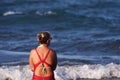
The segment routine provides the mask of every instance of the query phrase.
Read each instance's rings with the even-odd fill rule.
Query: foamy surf
[[[14,14],[18,15],[16,14],[22,14],[22,12],[12,11],[8,11],[4,13],[3,16],[16,15]]]
[[[66,65],[62,66],[57,66],[57,69],[55,71],[55,76],[56,80],[70,80],[85,79],[97,79],[110,78],[117,77],[115,78],[120,78],[120,64],[109,63],[111,64],[103,65],[99,64],[93,65],[87,65],[89,64],[81,65],[75,65],[67,66],[69,65],[65,66]],[[28,65],[24,66],[1,66],[0,69],[0,80],[31,80],[32,76],[32,74],[31,70],[30,70]]]
[[[52,11],[48,11],[44,12],[40,11],[37,11],[33,13],[39,15],[43,16],[44,14],[44,16],[47,15],[56,15],[57,13]],[[13,11],[9,10],[11,11],[8,11],[4,13],[3,12],[3,16],[18,15],[22,14],[27,12],[23,12]]]
[[[40,11],[36,11],[37,16],[38,15],[42,15],[40,16],[45,15],[56,15],[57,13],[52,11],[48,11],[44,12]]]

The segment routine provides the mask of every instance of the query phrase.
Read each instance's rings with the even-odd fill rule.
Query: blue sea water
[[[117,65],[119,75],[114,76],[116,77],[120,77],[120,70],[119,66],[120,62],[120,47],[119,49],[120,43],[120,0],[0,0],[0,65],[9,67],[11,65],[19,66],[23,65],[28,64],[29,54],[30,50],[38,46],[38,43],[35,35],[41,31],[49,31],[52,35],[53,39],[50,46],[52,48],[57,52],[58,60],[58,65],[65,69],[66,69],[66,66],[74,66],[74,68],[79,69],[82,64],[83,69],[86,64],[88,68],[92,67],[88,65],[91,65],[96,67],[98,67],[94,65],[101,65],[106,68],[107,65],[112,65],[116,66]],[[89,78],[88,76],[84,77],[81,75],[83,77],[75,76],[74,76],[73,80],[75,80],[75,78]],[[76,65],[80,65],[80,67],[75,67]],[[63,79],[59,78],[58,80],[62,80]],[[18,79],[12,79],[15,80],[20,80]],[[71,74],[67,76],[72,76]],[[64,79],[63,80],[68,80],[66,79],[68,78]],[[7,75],[8,71],[6,71]],[[3,70],[2,66],[1,69]],[[107,72],[110,74],[112,73]],[[89,68],[88,71],[90,71]],[[86,65],[85,68],[86,70]],[[99,75],[101,74],[100,72]]]

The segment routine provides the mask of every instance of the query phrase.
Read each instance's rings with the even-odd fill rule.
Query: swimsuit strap
[[[40,60],[41,62],[42,60],[37,50],[38,49],[35,49],[38,56]]]
[[[47,61],[44,60],[46,60],[50,51],[50,48],[46,55],[44,59],[43,58],[43,63]]]
[[[34,64],[34,71],[35,71],[38,65],[42,63],[42,61],[40,55],[38,53],[37,49],[35,49],[36,53],[37,53],[38,57],[40,60],[38,63]]]
[[[50,48],[46,55],[44,59],[42,60],[37,50],[38,49],[35,49],[38,56],[41,62],[44,63],[47,58],[48,55],[50,51]]]
[[[40,66],[38,65],[42,63],[43,64],[44,63],[48,65],[48,66],[52,66],[45,61],[47,58],[50,51],[50,48],[46,55],[44,59],[42,60],[37,50],[38,49],[35,49],[36,53],[37,53],[38,57],[40,60],[41,61],[36,64],[34,64],[34,72],[36,70],[37,66]]]
[[[43,60],[43,63],[47,64],[48,66],[52,66],[46,62],[46,60],[49,54],[50,51],[50,49]]]

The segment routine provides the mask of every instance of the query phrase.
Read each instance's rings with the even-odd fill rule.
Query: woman
[[[57,61],[57,57],[55,51],[54,51],[47,46],[49,46],[52,39],[50,33],[46,32],[42,32],[37,35],[37,39],[39,43],[39,46],[36,48],[31,50],[29,60],[30,68],[33,72],[33,76],[32,80],[55,80],[54,75],[54,70],[56,69]]]

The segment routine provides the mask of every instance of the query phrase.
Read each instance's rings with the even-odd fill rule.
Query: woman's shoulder
[[[55,56],[56,55],[56,51],[50,48],[49,48],[51,56]]]
[[[54,50],[50,48],[49,47],[50,52],[55,53],[55,50]]]
[[[34,54],[36,51],[36,49],[32,49],[30,52],[30,55]]]

